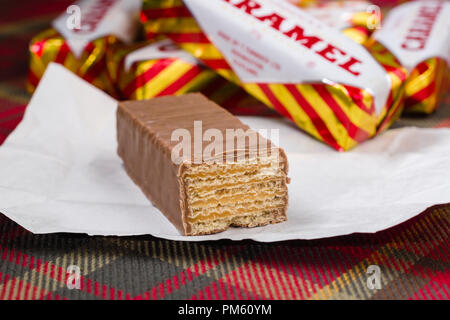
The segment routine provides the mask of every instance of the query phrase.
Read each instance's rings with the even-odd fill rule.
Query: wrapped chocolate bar
[[[185,4],[201,29],[187,28],[184,32],[178,27],[172,33],[168,27],[166,35],[218,73],[242,87],[249,93],[296,124],[311,135],[338,150],[348,150],[388,127],[402,110],[403,82],[407,73],[392,54],[382,46],[374,46],[369,53],[365,48],[286,1],[262,0],[213,0],[209,1],[185,0]],[[182,20],[190,25],[195,26],[190,20]],[[178,7],[177,11],[184,10]]]
[[[287,158],[285,152],[244,124],[237,118],[200,94],[188,94],[178,97],[162,97],[149,100],[120,102],[117,111],[117,127],[118,153],[130,178],[137,184],[149,199],[183,235],[198,235],[222,232],[231,226],[240,227],[256,227],[285,221],[288,202],[287,184],[289,183]],[[214,143],[202,144],[187,142],[198,139],[198,134],[203,137],[203,130],[214,138]]]
[[[129,43],[134,39],[138,26],[138,15],[140,8],[141,0],[81,0],[68,8],[69,14],[64,13],[54,20],[52,28],[44,31],[33,38],[29,46],[30,54],[30,66],[27,84],[27,88],[31,93],[35,89],[47,66],[51,62],[60,63],[90,83],[114,95],[114,88],[112,82],[108,77],[106,70],[105,56],[108,49],[119,42]]]
[[[142,100],[165,95],[179,95],[191,92],[201,92],[209,98],[235,114],[262,115],[270,114],[270,110],[238,86],[226,80],[185,51],[180,49],[174,42],[169,39],[159,41],[143,43],[127,46],[118,46],[107,53],[107,63],[109,76],[116,85],[120,98],[131,100]]]
[[[440,102],[449,89],[450,67],[450,3],[445,1],[415,1],[396,7],[390,11],[383,24],[381,29],[374,34],[374,41],[378,42],[387,47],[410,72],[405,86],[405,112],[430,114],[438,108]]]
[[[178,48],[171,40],[167,39],[154,43],[146,44],[120,50],[115,53],[114,61],[108,62],[109,70],[117,65],[117,72],[111,71],[111,78],[117,81],[117,85],[122,99],[137,100],[149,99],[158,96],[171,95],[180,95],[189,92],[199,91],[210,81],[217,76],[213,71],[200,64],[195,58],[188,53]]]

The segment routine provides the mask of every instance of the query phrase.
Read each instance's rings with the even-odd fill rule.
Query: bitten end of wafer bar
[[[177,97],[170,96],[140,101],[127,101],[119,103],[117,114],[118,153],[128,174],[150,200],[183,235],[205,235],[223,231],[231,227],[255,227],[285,221],[288,202],[287,183],[288,162],[284,151],[252,130],[229,112],[199,94],[189,94]],[[199,123],[201,123],[201,136],[212,128],[216,145],[221,146],[221,152],[207,153],[209,143],[204,143],[199,150],[193,146]],[[180,140],[174,139],[173,133],[180,129],[191,136],[190,152],[179,153]],[[234,130],[234,139],[244,138],[245,144],[227,144],[227,130]],[[249,138],[249,132],[255,135],[256,139]]]

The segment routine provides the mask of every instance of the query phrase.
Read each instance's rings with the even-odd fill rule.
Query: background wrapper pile
[[[292,121],[299,127],[317,139],[340,151],[345,151],[387,129],[401,114],[403,106],[403,87],[406,76],[406,71],[395,57],[380,43],[372,44],[368,49],[375,59],[385,70],[391,81],[391,88],[387,103],[378,115],[374,109],[374,100],[371,94],[366,90],[337,83],[329,84],[318,83],[304,84],[288,84],[270,83],[264,84],[242,83],[236,74],[231,68],[219,50],[209,40],[181,0],[165,0],[161,1],[144,0],[141,18],[147,39],[152,39],[162,34],[168,37],[225,78],[244,88],[247,92],[271,108]]]
[[[78,75],[85,80],[112,95],[116,96],[113,83],[106,72],[106,54],[110,48],[119,42],[118,38],[113,35],[105,36],[92,41],[87,44],[80,58],[77,58],[72,52],[63,36],[58,33],[55,29],[51,28],[40,33],[33,38],[29,46],[30,60],[29,72],[26,86],[30,93],[34,92],[48,65],[51,62],[59,63]]]
[[[182,59],[176,53],[182,50],[172,42],[163,39],[162,41],[147,41],[132,45],[116,45],[107,52],[107,64],[109,76],[115,84],[120,98],[124,100],[141,100],[168,95],[180,95],[193,92],[200,92],[213,101],[237,115],[254,115],[277,116],[277,113],[268,108],[261,102],[247,93],[240,87],[222,77],[193,57],[189,59]],[[131,54],[145,47],[160,48],[164,51],[165,58],[144,58],[133,62],[130,66],[126,66],[125,60]],[[190,55],[184,51],[184,55]]]

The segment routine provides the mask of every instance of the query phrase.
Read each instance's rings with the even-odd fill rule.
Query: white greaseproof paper
[[[224,239],[251,239],[267,242],[292,239],[309,239],[336,236],[359,232],[375,232],[398,224],[422,212],[432,205],[450,202],[450,129],[426,129],[408,128],[391,130],[347,153],[339,153],[309,137],[285,120],[242,116],[243,121],[255,129],[279,128],[280,144],[287,153],[290,165],[288,222],[253,229],[231,228],[225,232],[209,236],[183,237],[148,200],[126,174],[116,153],[116,101],[57,64],[50,64],[26,111],[24,119],[0,148],[0,212],[34,233],[72,232],[93,235],[134,235],[149,234],[161,238],[192,241]]]

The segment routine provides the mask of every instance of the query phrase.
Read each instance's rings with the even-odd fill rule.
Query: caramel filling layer
[[[234,163],[230,165],[222,164],[205,164],[193,166],[184,172],[183,176],[188,208],[188,222],[192,224],[203,223],[222,221],[236,217],[248,217],[252,215],[252,219],[265,213],[284,208],[287,204],[286,176],[284,170],[277,157],[273,156],[256,160],[250,163]]]
[[[279,201],[278,205],[266,206],[262,209],[258,206],[241,207],[235,208],[231,208],[225,209],[221,211],[211,211],[206,214],[202,214],[195,217],[189,217],[188,220],[190,223],[201,222],[212,220],[231,217],[232,216],[243,216],[255,213],[256,212],[262,212],[268,210],[278,209],[283,207],[284,202]]]
[[[190,204],[193,212],[197,210],[202,210],[208,208],[219,206],[235,205],[245,203],[250,203],[258,201],[267,201],[273,199],[275,195],[275,197],[283,197],[284,193],[280,191],[279,192],[275,192],[271,190],[267,190],[269,191],[250,194],[239,194],[217,198],[215,197],[211,197],[204,199],[200,199],[196,201],[192,201]]]

